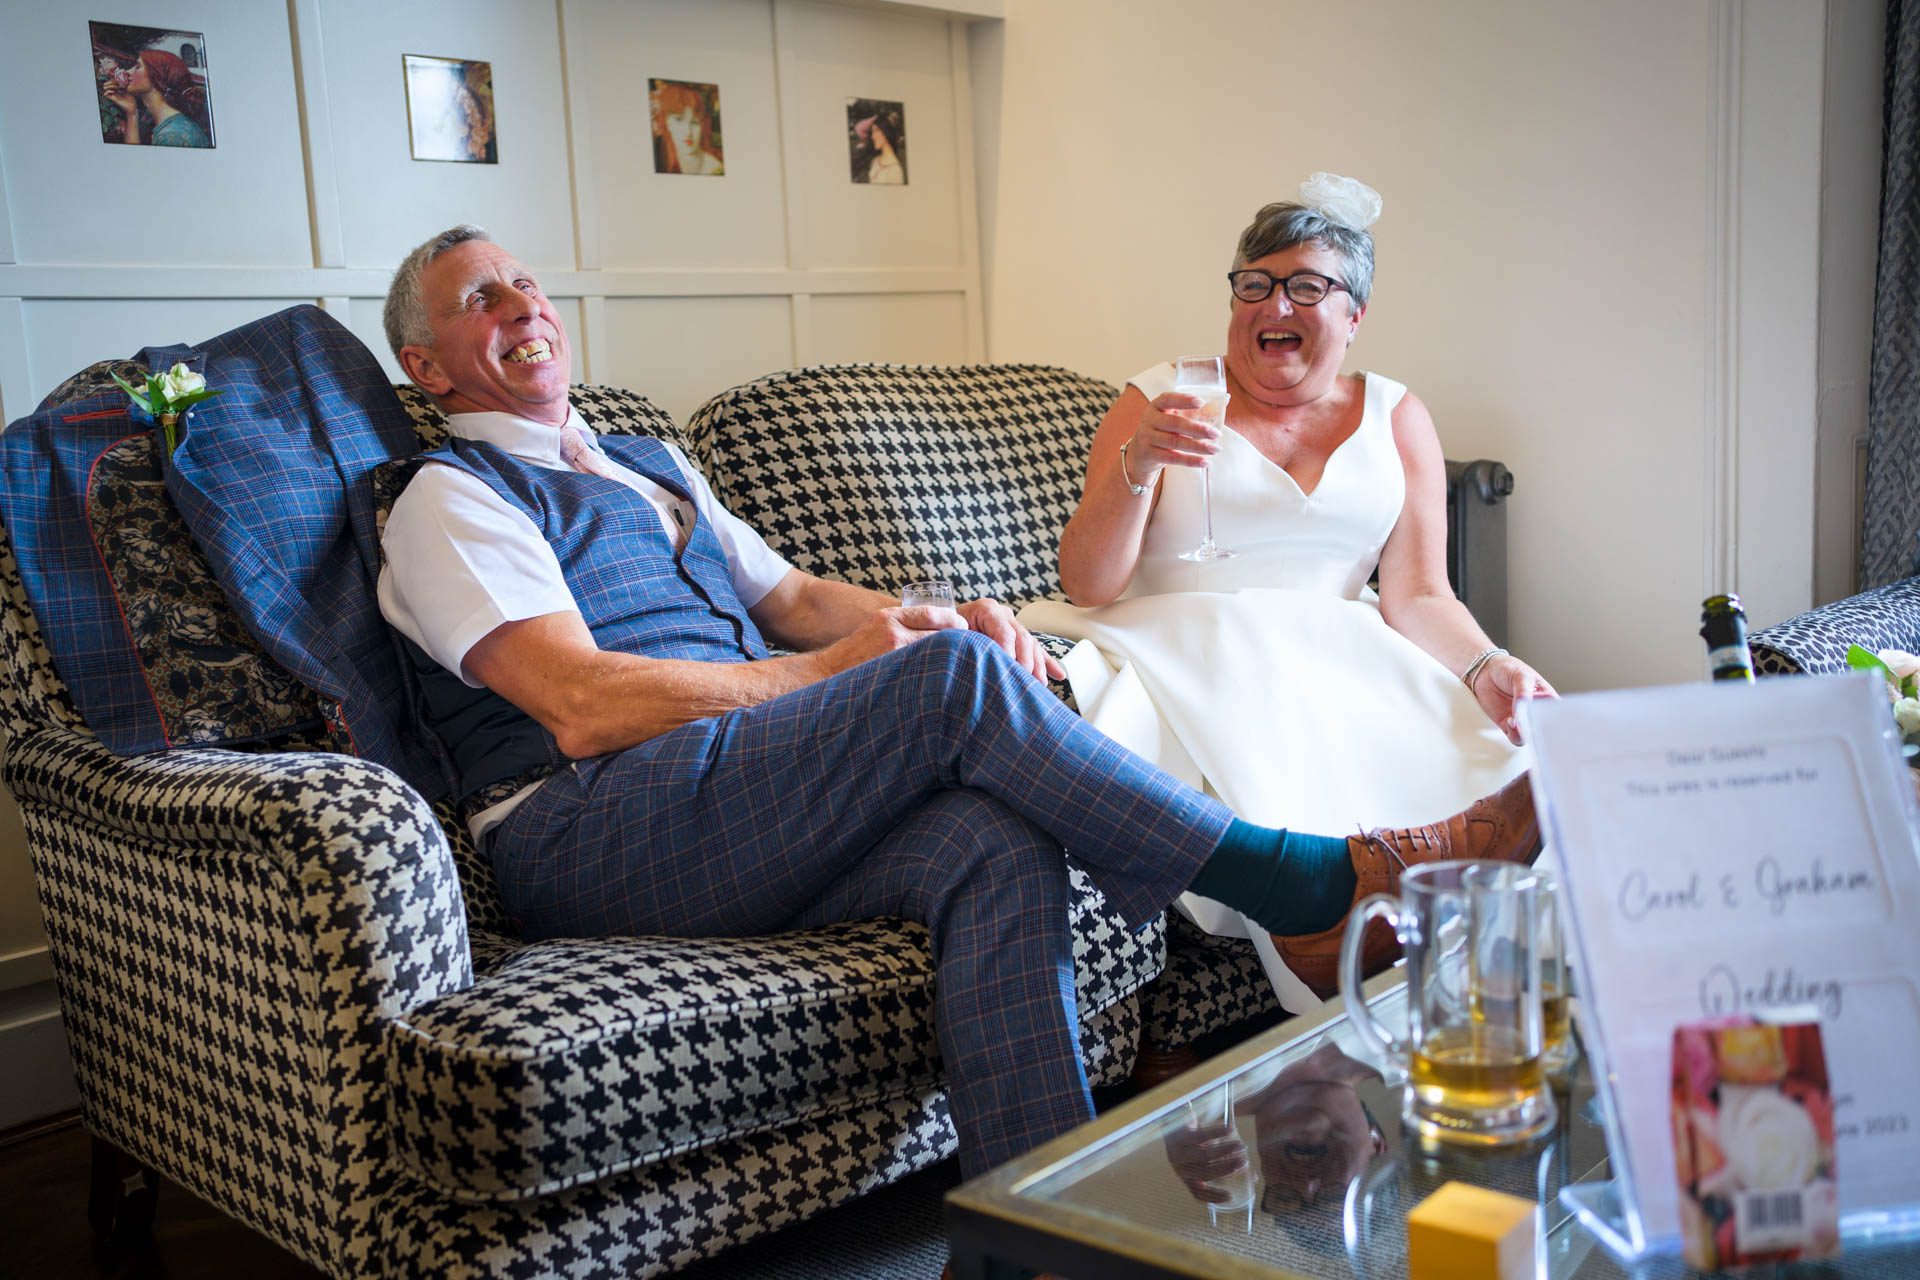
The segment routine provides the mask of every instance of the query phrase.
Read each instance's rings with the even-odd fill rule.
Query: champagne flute
[[[1209,423],[1219,430],[1224,430],[1224,415],[1229,396],[1221,356],[1183,356],[1173,361],[1174,389],[1200,398],[1202,402],[1197,409],[1175,411],[1196,421]],[[1229,558],[1236,554],[1233,550],[1217,545],[1214,538],[1211,510],[1210,471],[1210,467],[1201,470],[1202,524],[1202,541],[1194,550],[1180,553],[1182,559],[1203,562]]]

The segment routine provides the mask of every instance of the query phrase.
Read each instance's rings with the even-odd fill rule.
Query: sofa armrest
[[[277,872],[296,921],[322,964],[362,970],[383,991],[373,1002],[381,1015],[395,1012],[473,981],[462,896],[447,839],[425,801],[390,770],[363,760],[326,753],[249,754],[215,749],[190,749],[133,758],[115,757],[88,734],[49,728],[13,743],[5,761],[4,780],[22,807],[43,822],[70,824],[161,857],[258,859]]]
[[[356,1274],[349,1252],[368,1238],[395,1170],[388,1138],[388,1100],[379,1052],[382,1028],[406,1009],[473,984],[462,895],[450,849],[427,804],[388,770],[359,760],[326,754],[244,754],[205,748],[120,759],[84,733],[44,728],[10,743],[3,776],[21,808],[87,1127],[333,1274]],[[231,1153],[258,1149],[278,1173],[267,1180],[230,1162]]]
[[[1749,638],[1757,673],[1763,675],[1806,673],[1831,674],[1846,671],[1846,650],[1856,642],[1869,650],[1894,649],[1920,653],[1920,576],[1914,576],[1811,609],[1783,622],[1757,631]]]

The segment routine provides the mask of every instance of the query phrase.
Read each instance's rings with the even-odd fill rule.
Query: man
[[[954,609],[898,607],[890,597],[794,570],[724,508],[678,452],[653,439],[594,438],[568,404],[569,336],[531,273],[476,228],[458,227],[425,243],[400,265],[386,304],[386,333],[406,373],[446,410],[454,439],[422,467],[390,512],[379,593],[383,613],[410,641],[433,723],[461,772],[461,792],[514,919],[527,935],[747,936],[885,915],[925,922],[936,966],[935,1020],[966,1174],[976,1174],[1092,1116],[1077,1040],[1064,845],[1089,872],[1115,912],[1137,928],[1191,886],[1330,958],[1355,896],[1392,887],[1406,862],[1451,856],[1532,857],[1539,845],[1529,794],[1521,784],[1438,826],[1329,839],[1251,826],[1117,746],[1065,709],[1037,677],[1057,670],[1000,603],[978,599]],[[769,658],[762,635],[800,653]]]

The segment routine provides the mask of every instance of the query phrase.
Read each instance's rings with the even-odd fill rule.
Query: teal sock
[[[1348,913],[1358,883],[1345,838],[1322,837],[1260,826],[1235,819],[1189,887],[1245,914],[1271,933],[1287,936],[1315,933],[1336,926]]]

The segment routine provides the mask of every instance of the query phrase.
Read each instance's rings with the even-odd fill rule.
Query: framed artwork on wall
[[[173,29],[89,21],[93,67],[104,143],[202,148],[215,147],[204,34]]]
[[[848,98],[847,103],[849,152],[851,179],[855,184],[906,185],[908,181],[906,135],[903,103],[865,98]]]
[[[718,176],[725,173],[718,85],[657,78],[649,78],[649,104],[655,173]]]
[[[412,159],[428,161],[498,164],[494,98],[490,62],[407,54],[403,58]]]

